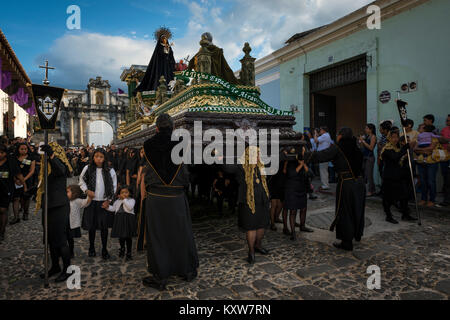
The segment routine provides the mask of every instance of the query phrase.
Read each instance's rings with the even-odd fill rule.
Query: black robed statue
[[[169,43],[172,34],[168,28],[160,28],[155,33],[155,37],[157,44],[150,62],[147,69],[144,77],[139,86],[135,89],[134,94],[135,96],[138,92],[151,91],[155,91],[159,85],[160,76],[164,76],[167,84],[174,79],[175,61],[173,51]]]
[[[188,282],[193,280],[197,275],[197,269],[199,265],[197,250],[192,229],[192,224],[186,192],[189,184],[189,178],[187,168],[184,164],[177,165],[172,162],[171,157],[172,149],[178,143],[171,141],[173,122],[170,116],[162,113],[156,120],[157,134],[145,142],[144,147],[147,164],[143,173],[143,180],[141,186],[141,194],[144,199],[142,213],[145,214],[148,268],[153,277],[143,278],[143,284],[163,291],[170,276],[181,276]]]

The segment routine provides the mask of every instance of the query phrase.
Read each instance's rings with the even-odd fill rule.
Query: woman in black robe
[[[365,215],[365,197],[366,193],[364,181],[361,175],[362,173],[363,155],[357,145],[356,139],[353,135],[351,128],[342,128],[339,132],[337,139],[337,143],[322,151],[311,152],[304,155],[306,162],[328,162],[332,161],[338,176],[338,182],[336,190],[336,213],[335,218],[329,230],[333,232],[336,227],[336,238],[342,241],[341,243],[333,243],[335,247],[349,251],[353,250],[353,239],[360,241],[364,231]]]
[[[411,182],[408,160],[407,159],[407,151],[409,148],[409,143],[401,147],[399,141],[399,131],[392,128],[387,137],[388,141],[381,152],[380,157],[383,162],[383,182],[382,186],[383,202],[383,207],[386,214],[386,221],[394,224],[398,224],[398,221],[394,219],[390,207],[400,201],[400,210],[402,213],[402,220],[407,221],[411,221],[418,220],[410,216],[410,212],[408,204],[409,196],[409,189]]]
[[[138,92],[151,91],[155,91],[159,85],[160,76],[164,76],[167,84],[174,79],[175,61],[172,49],[168,42],[170,37],[165,33],[159,35],[156,47],[143,79],[139,85],[132,94],[136,95]]]
[[[246,232],[247,243],[249,251],[248,254],[248,262],[251,264],[255,263],[255,251],[266,256],[269,252],[262,245],[265,229],[269,227],[270,223],[269,200],[269,192],[264,169],[264,164],[261,162],[258,148],[250,146],[246,148],[245,153],[239,164],[234,165],[228,164],[223,166],[224,171],[235,176],[239,184],[238,199],[238,215],[239,213],[238,225],[240,229]]]
[[[175,275],[181,276],[188,282],[193,280],[197,275],[197,269],[199,265],[197,250],[192,229],[192,224],[187,196],[189,181],[187,168],[184,164],[176,165],[171,161],[171,153],[177,142],[171,141],[171,136],[173,129],[173,122],[170,116],[166,114],[162,114],[156,119],[157,135],[145,142],[144,146],[147,163],[141,186],[141,193],[144,200],[142,209],[146,216],[146,231],[148,268],[153,277],[143,278],[143,285],[164,291],[169,277]]]

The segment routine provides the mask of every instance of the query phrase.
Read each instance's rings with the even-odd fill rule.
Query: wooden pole
[[[48,157],[47,153],[44,153],[44,209],[44,213],[43,211],[44,219],[44,224],[45,246],[45,279],[44,284],[45,288],[49,288],[48,269]],[[48,145],[48,130],[44,130],[44,141],[45,145]]]

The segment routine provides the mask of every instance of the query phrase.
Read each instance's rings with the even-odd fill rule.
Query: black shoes
[[[295,241],[297,240],[296,234],[297,233],[293,232],[291,234],[290,240]]]
[[[64,282],[68,280],[67,279],[72,275],[68,273],[67,274],[67,269],[63,270],[60,274],[55,280],[56,283]]]
[[[157,280],[151,277],[147,277],[142,280],[144,286],[147,287],[153,288],[157,290],[162,291],[166,290],[167,280]]]
[[[59,266],[54,268],[52,267],[48,272],[48,276],[49,278],[61,272],[62,271],[60,267]],[[41,274],[40,277],[41,279],[45,279],[45,273],[43,274]]]
[[[127,253],[126,255],[126,259],[124,260],[128,261],[131,261],[132,260],[132,256],[131,253]]]
[[[28,221],[29,220],[28,215],[29,214],[24,214],[23,216],[23,220],[26,221]]]
[[[271,224],[270,229],[273,231],[277,231],[277,229],[275,225],[276,224]]]
[[[283,234],[287,235],[291,235],[291,232],[286,228],[283,229]]]
[[[250,253],[249,251],[247,262],[248,260],[248,263],[252,265],[253,264],[255,263],[255,253]]]
[[[88,254],[89,257],[95,257],[96,255],[96,253],[95,248],[90,248]]]
[[[119,253],[119,257],[122,258],[125,256],[125,248],[120,248]]]
[[[398,224],[398,221],[393,218],[392,216],[388,216],[387,218],[386,216],[386,221],[393,224]]]
[[[306,227],[307,226],[301,226],[300,229],[301,232],[312,233],[315,231],[311,229]]]
[[[263,255],[265,255],[269,254],[269,251],[266,249],[262,247],[258,248],[255,248],[255,251]]]
[[[107,250],[106,249],[102,249],[102,257],[105,261],[106,260],[110,259],[110,256]]]
[[[333,246],[339,249],[345,250],[348,251],[352,251],[353,249],[353,244],[351,243],[345,243],[343,242],[339,243],[335,242],[334,244],[333,242]]]
[[[12,220],[9,222],[10,225],[14,225],[18,223],[20,223],[20,218],[16,218]]]
[[[310,194],[309,197],[310,200],[314,200],[318,199],[318,197],[312,194]]]
[[[413,217],[408,214],[407,215],[403,215],[402,217],[402,221],[417,221],[418,219]]]
[[[0,243],[4,241],[5,239],[5,235],[4,234],[0,234]]]

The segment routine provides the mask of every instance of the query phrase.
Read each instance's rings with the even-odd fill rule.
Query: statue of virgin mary
[[[175,61],[172,48],[168,41],[172,38],[172,33],[168,28],[162,27],[154,33],[157,44],[152,57],[145,74],[144,78],[133,93],[135,97],[138,92],[151,91],[155,91],[159,85],[160,76],[164,76],[167,84],[174,80]]]

